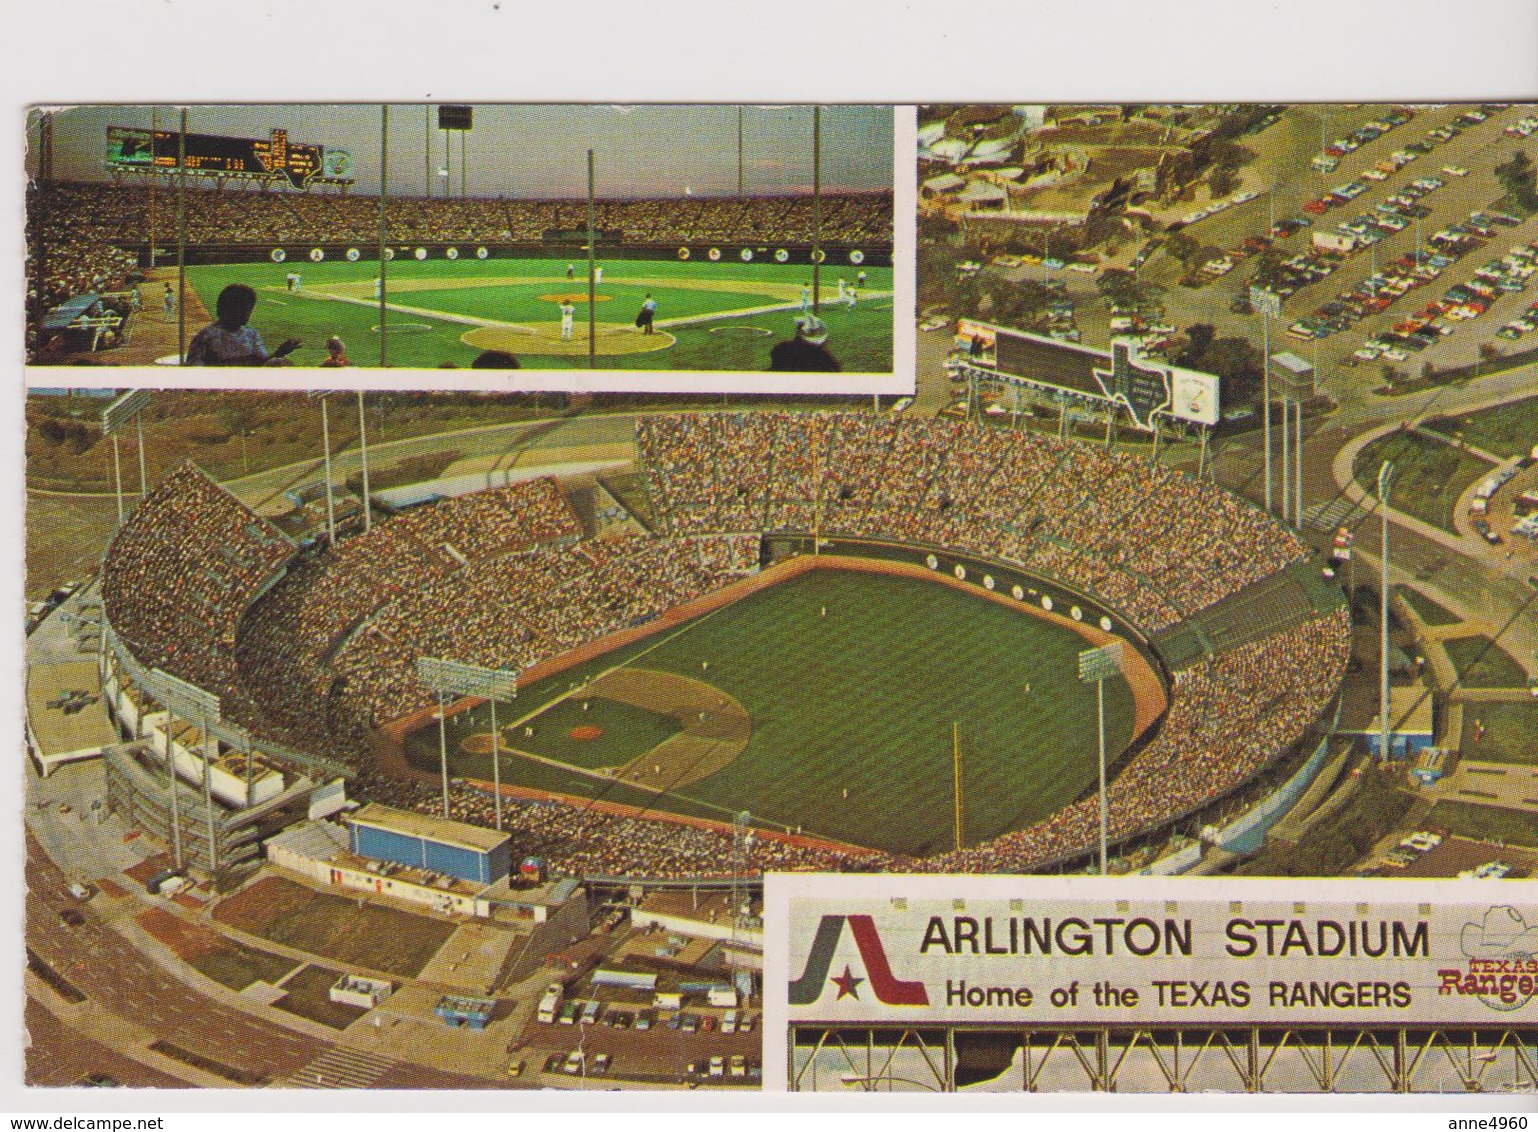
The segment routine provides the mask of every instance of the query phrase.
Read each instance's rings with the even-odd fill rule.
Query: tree
[[[1199,369],[1204,363],[1206,355],[1216,336],[1216,329],[1212,324],[1196,323],[1187,327],[1186,334],[1189,344],[1187,348],[1179,357],[1179,364]]]
[[[1538,211],[1538,173],[1531,160],[1522,150],[1513,153],[1511,160],[1495,167],[1495,173],[1510,200],[1519,208],[1527,212]]]
[[[1172,233],[1166,240],[1165,248],[1168,253],[1181,263],[1184,270],[1188,273],[1201,261],[1202,248],[1200,242],[1183,230]]]

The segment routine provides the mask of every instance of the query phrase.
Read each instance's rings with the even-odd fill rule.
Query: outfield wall
[[[227,243],[188,245],[185,251],[187,265],[255,263],[283,263],[301,271],[309,263],[370,263],[378,261],[378,241],[308,243],[290,241],[278,243]],[[605,262],[627,260],[688,260],[728,268],[743,262],[810,265],[812,249],[810,244],[719,243],[688,241],[604,245],[599,258]],[[584,260],[583,248],[564,242],[392,241],[386,246],[394,261],[430,261],[520,259]],[[892,245],[823,244],[825,269],[892,266]],[[140,268],[174,266],[174,250],[158,244],[155,264],[151,263],[148,243],[126,243],[119,246],[138,257]]]

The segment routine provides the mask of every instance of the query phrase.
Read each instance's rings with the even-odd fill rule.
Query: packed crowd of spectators
[[[111,542],[102,571],[103,605],[116,632],[145,667],[160,668],[209,690],[222,690],[234,684],[234,655],[239,618],[295,551],[291,542],[189,463],[170,474],[138,504]]]
[[[779,530],[876,537],[984,556],[1056,578],[1121,610],[1147,630],[1173,623],[1281,569],[1303,553],[1293,536],[1221,491],[1142,460],[1048,437],[951,422],[833,413],[762,412],[644,416],[637,422],[638,445],[663,533],[586,539],[557,482],[542,480],[424,505],[331,548],[294,559],[286,575],[263,592],[294,551],[282,537],[190,466],[172,475],[141,504],[109,549],[102,582],[108,616],[139,659],[221,693],[229,715],[260,735],[360,765],[363,795],[430,811],[438,802],[437,788],[380,778],[362,757],[370,729],[432,705],[434,694],[415,679],[415,659],[428,655],[520,671],[656,617],[758,569],[761,537]],[[1169,823],[1244,784],[1292,747],[1325,709],[1346,669],[1350,622],[1342,609],[1200,662],[1176,675],[1166,716],[1118,772],[1110,789],[1111,835],[1115,839]],[[510,806],[517,851],[545,855],[562,871],[580,875],[721,876],[731,870],[731,832],[554,801]],[[1090,849],[1098,832],[1098,804],[1093,797],[985,844],[921,861],[770,837],[756,840],[749,868],[1022,871]],[[492,821],[492,800],[473,787],[454,785],[455,816],[482,824]]]
[[[544,857],[556,872],[580,877],[723,878],[731,875],[737,850],[730,829],[633,816],[559,802],[503,800],[504,828],[511,834],[513,859],[531,855]],[[759,832],[745,851],[744,865],[751,877],[766,871],[828,871],[891,866],[895,860],[885,853],[853,853]],[[443,814],[440,786],[367,774],[354,782],[354,791],[373,800],[434,815]],[[495,808],[491,796],[473,787],[451,783],[449,814],[455,819],[488,827],[494,826]]]
[[[45,241],[48,269],[40,304],[48,309],[74,295],[119,289],[136,269],[137,257],[119,245],[149,243],[152,225],[160,248],[175,246],[175,197],[169,186],[159,186],[153,202],[148,186],[61,182],[50,185],[44,211],[36,187],[28,192],[28,254],[36,254],[40,237]],[[259,192],[191,186],[185,195],[187,239],[190,244],[355,243],[369,247],[379,239],[378,197],[325,193]],[[671,198],[598,202],[594,226],[636,243],[722,242],[808,243],[814,231],[811,197],[800,195],[738,198]],[[401,197],[389,199],[388,219],[391,240],[433,242],[524,242],[541,240],[548,230],[576,231],[587,227],[586,201],[487,198],[435,199]],[[823,242],[889,246],[893,239],[893,201],[891,192],[828,195],[823,198],[821,228]]]
[[[989,557],[1048,574],[1125,612],[1150,633],[1174,623],[1303,557],[1306,548],[1295,536],[1227,493],[1144,459],[1027,432],[1014,432],[951,421],[872,416],[757,412],[646,417],[637,426],[641,455],[651,478],[654,501],[675,532],[790,531],[895,539]]]

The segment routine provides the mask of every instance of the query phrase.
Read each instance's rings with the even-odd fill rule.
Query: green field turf
[[[1461,753],[1464,759],[1516,763],[1538,767],[1538,699],[1521,702],[1498,702],[1465,705]],[[1479,723],[1484,723],[1485,731],[1483,740],[1475,739]]]
[[[690,326],[658,328],[678,339],[672,347],[648,353],[599,356],[600,369],[766,370],[771,346],[791,335],[793,310],[747,315],[739,312],[796,301],[765,292],[810,281],[809,267],[768,263],[621,260],[606,263],[598,310],[598,321],[631,325],[648,291],[658,300],[657,321],[720,314],[721,318]],[[205,306],[212,312],[218,292],[230,282],[245,282],[258,289],[260,300],[252,320],[271,350],[288,336],[304,342],[291,356],[297,366],[316,366],[325,358],[324,341],[333,333],[342,337],[355,364],[378,365],[378,307],[328,298],[316,292],[341,284],[361,298],[370,298],[377,264],[326,261],[190,266],[187,277]],[[587,293],[583,264],[577,263],[577,279],[566,281],[564,260],[397,259],[388,264],[387,280],[402,286],[388,297],[391,305],[517,324],[558,321],[559,312],[550,295]],[[870,293],[892,288],[892,268],[867,267],[866,294],[854,309],[824,301],[821,313],[830,331],[829,347],[846,372],[891,372],[893,302]],[[432,369],[446,363],[466,367],[481,350],[459,340],[473,325],[406,311],[391,310],[389,344],[389,365]],[[520,359],[528,368],[585,368],[587,357],[526,354]],[[852,281],[858,268],[842,264],[822,270],[825,301],[841,276]],[[462,281],[462,286],[424,290],[407,289],[422,282]],[[284,279],[291,269],[303,276],[301,291],[288,293]],[[585,325],[586,302],[577,304],[577,324]],[[697,289],[692,283],[729,284],[725,289]],[[771,331],[768,335],[744,332],[744,325]],[[513,284],[477,282],[510,279],[529,280]]]
[[[722,819],[746,808],[757,821],[898,852],[927,855],[953,846],[951,722],[960,723],[966,843],[976,843],[1031,823],[1068,804],[1096,778],[1095,690],[1076,678],[1076,654],[1085,646],[1078,634],[1035,617],[925,580],[818,570],[764,590],[677,629],[521,690],[514,711],[526,714],[608,669],[625,663],[705,679],[736,698],[750,714],[753,731],[748,748],[728,767],[660,799],[617,783],[595,786],[592,779],[517,757],[504,757],[503,780]],[[1108,739],[1113,758],[1129,741],[1133,705],[1129,687],[1119,678],[1106,683]],[[427,728],[410,738],[407,748],[422,765],[436,767],[437,729]],[[455,773],[489,778],[488,759],[460,758]]]

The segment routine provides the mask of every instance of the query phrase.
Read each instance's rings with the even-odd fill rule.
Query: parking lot
[[[1282,324],[1272,323],[1273,346],[1286,341],[1287,327],[1331,304],[1342,304],[1332,314],[1342,328],[1304,342],[1306,351],[1317,349],[1322,376],[1344,375],[1347,387],[1370,389],[1382,382],[1381,360],[1417,377],[1425,362],[1442,369],[1479,363],[1481,347],[1493,343],[1506,350],[1526,348],[1523,330],[1497,337],[1497,330],[1525,318],[1534,298],[1525,281],[1538,263],[1538,219],[1494,219],[1494,204],[1505,194],[1493,168],[1533,142],[1504,132],[1532,118],[1533,107],[1515,105],[1491,113],[1459,105],[1420,109],[1406,122],[1343,155],[1327,175],[1306,163],[1261,197],[1184,228],[1203,243],[1242,253],[1232,274],[1195,290],[1175,284],[1180,270],[1167,256],[1154,256],[1147,270],[1149,279],[1167,284],[1164,300],[1170,319],[1180,325],[1210,321],[1223,333],[1258,338],[1258,318],[1230,308],[1254,274],[1253,258],[1262,246],[1244,241],[1264,237],[1285,259],[1328,266],[1330,273],[1295,271],[1296,290],[1287,299]],[[1314,233],[1333,232],[1342,223],[1365,231],[1341,243],[1350,250],[1310,256]],[[1385,333],[1405,338],[1437,320],[1438,328],[1411,345],[1382,339],[1372,364],[1354,356],[1369,339]],[[1302,208],[1336,189],[1346,189],[1344,200],[1311,215]],[[1365,108],[1364,119],[1381,122],[1393,110]],[[1353,318],[1344,296],[1354,294],[1361,313]],[[1448,309],[1412,319],[1435,301]],[[1272,216],[1279,222],[1307,219],[1309,225],[1287,224],[1273,231]],[[1313,108],[1292,108],[1288,113],[1313,116]],[[1465,308],[1452,318],[1445,317],[1455,307]]]

